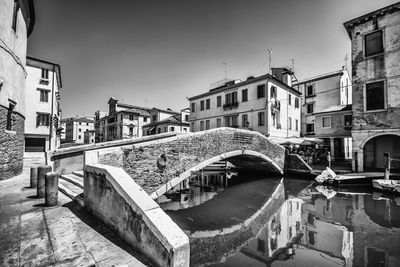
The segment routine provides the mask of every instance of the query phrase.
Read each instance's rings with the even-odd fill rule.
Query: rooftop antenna
[[[272,49],[268,49],[267,51],[268,53],[269,67],[269,73],[271,74],[272,73],[271,70],[271,59]]]
[[[225,72],[224,73],[225,77],[224,77],[226,81],[227,77],[227,62],[223,62],[221,63],[225,65],[224,66],[225,70],[224,69]]]
[[[295,70],[295,60],[293,59],[291,59],[292,63],[292,71],[294,74]]]

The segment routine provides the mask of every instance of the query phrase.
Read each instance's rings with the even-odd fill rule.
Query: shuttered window
[[[384,109],[385,108],[384,97],[385,90],[384,89],[384,81],[380,81],[378,82],[377,82],[366,84],[366,109],[367,111]]]
[[[371,56],[382,53],[383,51],[383,35],[381,30],[370,33],[364,36],[365,50],[365,55],[366,57]]]

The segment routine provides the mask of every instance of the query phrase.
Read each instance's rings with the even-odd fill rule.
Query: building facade
[[[189,108],[183,109],[179,113],[171,110],[164,110],[156,108],[150,109],[151,121],[149,124],[143,126],[143,134],[144,136],[162,133],[171,132],[190,132],[190,125],[189,120],[190,110]]]
[[[54,63],[31,57],[27,57],[26,63],[27,67],[27,72],[25,96],[26,115],[25,124],[25,152],[43,152],[59,148],[60,144],[61,125],[59,123],[61,118],[60,99],[60,89],[62,86],[60,66]]]
[[[354,156],[353,161],[353,170],[358,171],[379,170],[384,168],[384,153],[389,152],[392,158],[400,160],[400,39],[400,3],[396,3],[343,23],[351,40],[352,58],[352,76],[353,84],[352,127],[353,149]],[[400,161],[392,161],[392,168],[400,171]]]
[[[231,81],[212,89],[205,93],[188,98],[190,102],[191,112],[190,117],[191,131],[195,132],[220,127],[232,127],[252,130],[257,131],[267,136],[276,137],[291,137],[300,135],[300,97],[301,93],[291,87],[293,73],[287,69],[281,68],[276,68],[272,70],[272,75],[268,74],[257,77],[250,77],[245,81]]]
[[[302,93],[301,106],[302,113],[301,134],[304,137],[315,137],[324,140],[323,146],[331,153],[332,160],[339,161],[351,160],[352,154],[351,126],[345,124],[351,115],[352,93],[352,84],[350,76],[346,68],[342,67],[340,70],[303,80],[293,84],[294,88]]]
[[[84,143],[85,132],[94,130],[94,124],[95,122],[93,118],[89,117],[77,117],[73,118],[67,118],[62,121],[65,122],[65,140],[63,140],[63,143],[76,144],[84,144],[85,142]]]
[[[109,112],[104,117],[104,113],[99,111],[95,113],[95,129],[97,138],[97,142],[100,142],[116,140],[141,137],[143,134],[142,126],[150,122],[150,109],[148,108],[131,105],[117,102],[119,101],[114,98],[110,98],[108,102],[109,108]]]
[[[0,104],[0,180],[6,179],[14,176],[22,172],[23,166],[24,144],[25,104],[25,80],[27,73],[26,64],[27,39],[33,29],[35,18],[34,6],[32,0],[21,0],[17,1],[5,0],[0,0]]]

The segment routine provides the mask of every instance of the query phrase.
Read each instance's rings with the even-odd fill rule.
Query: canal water
[[[254,175],[243,175],[230,180],[227,188],[200,193],[199,189],[193,189],[189,200],[183,205],[176,201],[160,205],[186,233],[190,237],[191,257],[191,266],[361,266],[375,267],[384,266],[400,266],[400,199],[384,195],[369,188],[328,188],[312,186],[311,181],[293,178],[265,177]]]

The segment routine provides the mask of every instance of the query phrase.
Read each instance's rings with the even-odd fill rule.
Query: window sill
[[[13,135],[16,135],[16,131],[10,130],[5,130],[5,133]]]
[[[364,110],[364,113],[373,113],[386,112],[387,110],[387,108],[383,108],[385,109],[370,110]]]
[[[365,60],[374,58],[380,56],[384,55],[386,53],[383,51],[377,54],[367,56],[365,54],[364,57]]]

